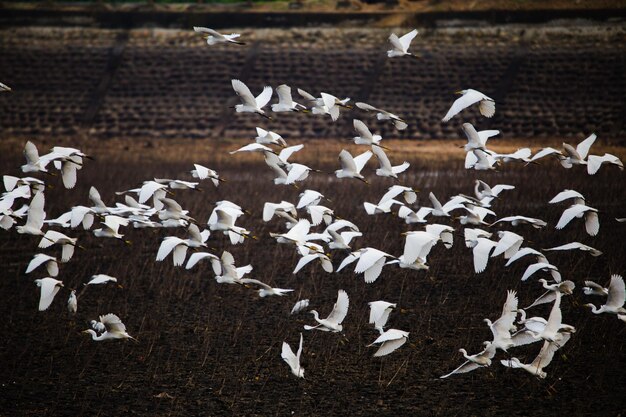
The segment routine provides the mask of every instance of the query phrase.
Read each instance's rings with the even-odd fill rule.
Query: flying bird
[[[478,103],[480,113],[484,116],[490,118],[495,114],[495,101],[491,98],[476,90],[472,89],[467,89],[465,90],[458,91],[454,94],[459,94],[461,95],[452,105],[442,120],[443,122],[447,122],[454,116],[464,109],[474,104]]]

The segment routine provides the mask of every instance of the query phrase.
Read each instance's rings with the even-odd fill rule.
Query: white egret
[[[393,199],[388,199],[383,202],[379,202],[378,204],[374,204],[369,202],[364,202],[363,205],[365,210],[368,215],[374,215],[379,214],[390,213],[393,205],[397,205],[404,206],[403,202]],[[406,216],[399,216],[402,218],[406,218]]]
[[[398,130],[402,130],[407,129],[408,125],[405,120],[398,116],[394,114],[384,110],[375,107],[363,102],[356,102],[355,105],[357,107],[368,112],[372,111],[377,112],[376,116],[378,120],[387,120],[391,121]]]
[[[537,272],[541,271],[544,272],[549,272],[553,278],[557,282],[561,282],[561,275],[557,267],[547,262],[539,262],[534,264],[529,265],[525,271],[521,279],[523,281],[525,281]]]
[[[278,145],[282,147],[286,147],[287,145],[285,141],[282,136],[275,132],[265,130],[259,127],[256,127],[257,136],[255,137],[256,143],[263,144],[271,144]]]
[[[511,339],[511,335],[510,330],[515,327],[513,324],[517,316],[518,304],[518,299],[515,291],[509,290],[507,293],[507,298],[503,307],[501,315],[498,320],[492,323],[488,318],[484,319],[492,332],[494,349],[499,349],[505,351],[514,346],[514,344]]]
[[[389,177],[396,179],[399,177],[397,175],[405,171],[410,167],[410,163],[405,161],[401,164],[396,166],[392,166],[390,161],[384,150],[378,146],[372,146],[372,153],[376,156],[380,167],[376,171],[376,176]]]
[[[52,230],[48,230],[45,234],[39,243],[38,247],[44,249],[49,247],[55,244],[61,245],[62,251],[61,262],[68,262],[71,258],[73,256],[74,250],[77,245],[77,238],[71,238],[62,233]]]
[[[277,113],[280,112],[301,112],[306,110],[306,107],[292,100],[291,87],[285,84],[280,84],[275,90],[279,99],[279,102],[271,105],[272,111]]]
[[[326,197],[319,192],[314,190],[304,190],[299,196],[300,198],[296,206],[297,209],[300,209],[309,205],[318,205],[323,197],[324,198]]]
[[[50,277],[55,277],[59,274],[58,262],[56,258],[42,253],[38,254],[34,255],[33,259],[29,263],[25,272],[27,274],[31,272],[40,266],[45,265],[46,269]]]
[[[473,259],[474,269],[475,273],[482,273],[486,269],[492,250],[497,246],[497,242],[495,242],[485,237],[479,236],[473,239],[468,239],[466,234],[466,246],[468,243],[474,246],[471,246],[473,253]]]
[[[575,204],[564,210],[555,228],[558,230],[562,229],[576,217],[584,217],[586,232],[591,236],[595,236],[599,231],[600,226],[597,209],[581,204]]]
[[[333,273],[333,265],[331,260],[326,254],[322,253],[311,253],[313,254],[304,255],[300,258],[292,274],[296,274],[306,265],[315,260],[318,260],[324,270],[329,273]]]
[[[205,27],[200,27],[194,26],[193,28],[195,32],[202,34],[205,39],[207,44],[211,46],[216,44],[223,43],[232,43],[240,45],[245,45],[245,43],[237,40],[235,40],[241,36],[237,33],[227,34],[222,34],[212,29]]]
[[[389,187],[387,192],[382,196],[378,204],[380,205],[386,201],[394,198],[401,194],[406,202],[406,203],[411,204],[415,203],[417,199],[417,193],[419,191],[411,187],[399,185],[394,185]]]
[[[488,206],[494,199],[499,197],[499,196],[502,191],[515,189],[515,186],[504,184],[499,184],[492,187],[483,181],[479,180],[475,180],[474,192],[476,197],[484,206]]]
[[[553,204],[568,200],[574,198],[574,203],[572,204],[577,204],[584,205],[586,201],[584,196],[580,193],[574,190],[566,189],[559,193],[549,201],[549,204]]]
[[[41,236],[45,234],[40,230],[43,226],[45,217],[44,206],[45,200],[43,192],[38,192],[33,197],[29,205],[27,220],[24,226],[18,225],[16,228],[17,232],[21,234],[28,234]]]
[[[619,275],[616,274],[612,275],[608,289],[608,295],[605,304],[597,308],[592,304],[586,304],[584,305],[592,309],[593,314],[609,313],[610,314],[626,314],[626,308],[623,307],[626,299],[626,293],[624,279]]]
[[[44,191],[45,187],[44,181],[38,179],[33,177],[23,177],[21,178],[13,176],[7,175],[3,175],[3,183],[6,191],[9,192],[13,190],[17,187],[28,185],[33,193],[40,192]]]
[[[76,290],[72,289],[67,303],[68,311],[72,314],[76,314],[78,306],[78,304],[76,294]]]
[[[112,215],[108,215],[104,217],[104,221],[101,228],[93,230],[94,236],[98,237],[113,238],[122,240],[125,244],[130,244],[130,241],[122,239],[124,235],[119,233],[119,227],[128,225],[130,220],[119,216]]]
[[[449,373],[440,377],[442,380],[454,374],[470,372],[482,367],[489,367],[496,352],[496,346],[490,341],[484,342],[485,348],[483,351],[473,355],[469,355],[465,349],[462,348],[458,350],[465,357],[466,361],[458,367]]]
[[[106,284],[110,282],[117,283],[118,279],[115,277],[110,276],[106,274],[95,274],[97,275],[92,275],[90,281],[84,284],[85,286],[92,285],[101,285]]]
[[[483,150],[479,149],[475,149],[471,151],[475,157],[475,161],[469,168],[480,171],[485,170],[496,170],[496,166],[498,161],[489,153]]]
[[[541,317],[536,317],[526,318],[526,311],[523,309],[519,309],[518,312],[521,316],[520,320],[518,320],[518,324],[524,325],[521,329],[519,329],[512,335],[512,339],[516,347],[533,343],[543,340],[534,336],[541,333],[545,328],[547,324],[547,320]],[[573,333],[577,330],[572,326],[562,323],[558,331],[561,333]]]
[[[317,310],[311,310],[310,312],[314,317],[318,324],[315,326],[304,325],[304,330],[309,330],[315,329],[330,332],[341,332],[343,329],[342,323],[347,314],[349,306],[349,298],[345,290],[339,289],[337,299],[330,314],[324,319],[320,319]]]
[[[388,258],[395,258],[394,256],[374,248],[366,247],[353,252],[344,259],[337,270],[337,273],[346,266],[351,263],[358,260],[354,270],[355,273],[359,274],[363,273],[365,282],[368,283],[373,283],[379,277]]]
[[[369,323],[374,325],[375,329],[382,330],[387,322],[391,311],[398,305],[395,303],[391,303],[382,300],[378,301],[369,302],[368,304],[370,308]]]
[[[193,178],[197,178],[201,180],[210,179],[213,183],[215,187],[218,187],[220,181],[223,182],[225,180],[219,176],[217,172],[202,165],[198,164],[194,164],[194,169],[190,171]]]
[[[336,176],[339,178],[355,178],[367,183],[368,183],[360,172],[372,155],[372,151],[367,151],[355,157],[354,157],[345,149],[339,153],[339,158],[341,169],[335,171]]]
[[[282,347],[281,356],[284,361],[288,364],[292,372],[295,376],[300,378],[304,378],[304,368],[301,367],[300,361],[303,345],[303,336],[300,332],[300,338],[299,347],[296,354],[294,354],[290,346],[285,342],[283,342]]]
[[[510,359],[504,359],[500,361],[502,365],[511,368],[521,368],[533,375],[537,376],[542,379],[546,378],[547,374],[543,369],[550,364],[556,351],[567,343],[571,336],[571,333],[564,333],[558,338],[558,342],[553,342],[545,341],[539,353],[532,363],[528,364],[523,364],[518,358],[514,357]]]
[[[573,281],[567,280],[559,282],[552,284],[548,284],[546,280],[542,278],[538,280],[543,286],[547,291],[537,298],[532,304],[524,309],[528,309],[538,305],[549,303],[555,300],[557,292],[563,295],[572,295],[575,288],[575,285]]]
[[[537,229],[544,228],[547,224],[544,220],[518,215],[519,216],[510,216],[499,219],[489,226],[493,226],[498,223],[502,223],[506,222],[511,224],[513,226],[517,226],[523,224],[528,224]]]
[[[595,141],[597,137],[595,134],[592,134],[584,140],[578,144],[576,148],[569,144],[563,142],[563,149],[566,157],[560,160],[562,166],[566,168],[572,168],[573,165],[586,165],[587,163],[586,159],[591,146],[592,146]]]
[[[589,155],[587,159],[587,170],[589,175],[594,175],[600,168],[604,164],[611,164],[616,166],[622,171],[624,170],[624,166],[621,160],[617,156],[607,153],[606,152],[603,156]]]
[[[544,249],[542,250],[547,251],[561,251],[576,250],[580,250],[584,252],[588,252],[592,256],[596,257],[602,255],[601,251],[587,245],[585,245],[579,242],[572,242],[567,244],[566,244],[555,247]]]
[[[546,257],[540,252],[536,250],[529,247],[521,248],[511,257],[510,257],[505,266],[510,266],[514,262],[526,256],[531,255],[535,256],[536,262],[541,263],[549,263]]]
[[[381,146],[380,143],[383,137],[377,134],[372,134],[368,127],[362,121],[357,119],[353,119],[353,125],[359,136],[353,138],[355,144],[360,145],[366,145]]]
[[[125,326],[117,315],[110,313],[99,317],[100,323],[105,326],[105,331],[99,336],[93,329],[84,330],[83,333],[90,334],[93,341],[100,341],[120,339],[131,339],[137,342],[137,340],[128,334]]]
[[[472,89],[467,89],[465,90],[458,91],[454,94],[459,94],[461,95],[452,105],[442,120],[443,122],[447,122],[454,116],[464,109],[476,103],[478,103],[480,113],[484,116],[490,118],[495,114],[495,101],[491,98],[476,90]]]
[[[11,92],[12,90],[9,86],[5,84],[0,82],[0,92]]]
[[[296,314],[302,311],[308,307],[310,302],[309,299],[303,299],[295,303],[290,313],[292,315]]]
[[[262,108],[267,105],[271,98],[273,90],[270,86],[265,86],[260,94],[256,97],[253,96],[249,88],[244,83],[234,78],[231,83],[234,90],[241,100],[243,104],[237,104],[235,107],[236,112],[247,112],[256,113],[266,118],[271,119],[271,117],[267,116]]]
[[[45,277],[47,278],[37,279],[34,281],[40,289],[39,311],[43,311],[47,309],[51,304],[54,298],[60,289],[60,288],[64,286],[62,281],[49,277]]]
[[[263,298],[263,297],[275,295],[278,296],[283,296],[290,292],[294,291],[293,289],[289,289],[275,288],[267,284],[255,279],[247,278],[243,278],[239,280],[241,284],[253,284],[257,285],[261,287],[258,291],[259,296]]]
[[[413,39],[417,36],[418,32],[415,28],[413,30],[404,35],[399,37],[394,33],[391,34],[388,39],[392,47],[393,48],[387,51],[387,55],[389,58],[403,56],[407,55],[413,57],[418,58],[418,56],[412,53],[408,52],[410,46]]]
[[[199,184],[198,182],[193,182],[174,179],[158,178],[154,178],[154,181],[162,184],[166,184],[170,190],[186,190],[190,189],[191,190],[200,191]]]
[[[373,356],[378,357],[385,356],[393,352],[399,348],[407,342],[409,336],[409,332],[404,331],[396,329],[389,329],[385,331],[379,328],[380,336],[371,344],[367,346],[371,346],[377,344],[381,344],[379,348]]]
[[[608,288],[604,287],[603,287],[595,282],[594,281],[586,280],[584,283],[585,287],[582,288],[585,295],[608,296],[609,290]]]
[[[499,238],[500,238],[491,256],[491,257],[495,257],[504,254],[504,259],[510,259],[520,248],[523,243],[524,239],[523,237],[513,232],[507,231],[499,231],[498,234]]]

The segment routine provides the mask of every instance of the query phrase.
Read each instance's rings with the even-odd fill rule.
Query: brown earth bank
[[[417,205],[427,205],[430,190],[443,200],[457,193],[471,194],[474,179],[517,186],[492,204],[499,217],[520,214],[547,220],[547,228],[493,226],[493,231],[509,229],[526,237],[525,246],[542,249],[573,241],[583,242],[605,252],[596,258],[580,252],[549,252],[548,258],[576,285],[574,295],[562,298],[563,322],[576,326],[577,331],[549,365],[545,381],[499,365],[507,355],[499,352],[490,368],[442,380],[438,378],[462,363],[461,346],[475,354],[492,335],[482,318],[498,318],[508,289],[517,290],[523,308],[543,292],[536,276],[525,283],[519,280],[530,260],[521,260],[505,269],[503,258],[492,258],[484,274],[473,273],[471,251],[464,246],[461,226],[453,217],[432,219],[457,228],[452,249],[436,247],[429,257],[430,271],[410,271],[386,267],[378,281],[368,285],[350,269],[328,275],[316,264],[292,276],[297,257],[292,248],[276,243],[268,234],[285,229],[281,221],[262,222],[263,202],[296,201],[300,192],[308,188],[324,192],[336,214],[357,224],[363,233],[352,248],[371,246],[399,256],[404,244],[402,232],[422,229],[390,215],[366,216],[361,202],[376,201],[394,181],[374,177],[372,161],[364,171],[371,185],[314,172],[298,189],[273,185],[271,174],[260,157],[225,154],[242,142],[220,144],[180,140],[180,148],[167,141],[85,142],[85,149],[97,159],[85,163],[74,189],[66,191],[57,177],[44,178],[53,188],[46,189],[46,218],[55,218],[76,204],[88,205],[88,188],[94,185],[109,206],[122,199],[114,194],[155,177],[190,179],[191,162],[206,164],[228,180],[217,188],[206,182],[201,192],[177,191],[173,197],[204,226],[216,200],[230,199],[250,211],[239,222],[259,238],[233,247],[218,233],[208,240],[212,252],[231,251],[239,265],[253,264],[252,276],[279,287],[297,290],[285,297],[260,298],[249,288],[217,284],[208,262],[189,270],[172,266],[171,259],[155,263],[156,252],[163,236],[184,236],[184,230],[122,230],[131,245],[112,239],[96,239],[90,231],[66,230],[83,246],[69,263],[61,265],[60,279],[66,284],[48,311],[37,312],[38,291],[33,281],[44,272],[23,273],[40,239],[10,231],[0,231],[0,335],[0,414],[9,416],[104,415],[184,416],[193,415],[340,415],[443,415],[620,415],[626,407],[624,368],[626,359],[624,323],[609,315],[593,316],[583,303],[601,304],[603,299],[582,295],[583,280],[590,278],[605,284],[612,273],[625,274],[624,225],[613,218],[626,216],[624,172],[607,166],[591,177],[580,166],[566,171],[556,161],[546,160],[540,165],[506,165],[497,172],[482,173],[462,169],[461,151],[451,143],[426,142],[430,155],[451,155],[447,158],[423,157],[417,143],[390,142],[392,162],[404,157],[413,164],[399,182],[420,189]],[[305,380],[296,380],[279,356],[282,341],[296,345],[303,325],[313,323],[309,314],[288,315],[295,301],[307,297],[322,316],[329,312],[339,288],[350,295],[350,306],[343,333],[305,332],[302,364],[306,370]],[[399,304],[388,325],[411,332],[407,344],[386,358],[372,358],[375,348],[366,346],[378,336],[368,323],[368,302],[381,299]],[[578,219],[559,232],[554,227],[565,206],[546,203],[564,188],[579,190],[600,213],[600,234],[589,237]],[[109,312],[119,315],[138,342],[96,343],[82,333],[89,321]],[[311,166],[327,171],[336,170],[335,151],[343,145],[332,140],[332,144],[308,142],[294,161],[311,161]],[[78,313],[71,317],[66,310],[69,288],[79,288],[96,272],[118,277],[120,286],[90,287],[79,299]],[[22,138],[1,143],[0,164],[3,174],[20,175]],[[537,344],[511,350],[512,355],[531,362],[541,346]],[[35,139],[41,152],[62,141]],[[529,309],[530,315],[548,316],[549,305]],[[335,268],[346,255],[337,251],[332,256]],[[402,145],[416,148],[403,153]]]

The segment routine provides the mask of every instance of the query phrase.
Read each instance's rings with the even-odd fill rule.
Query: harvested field
[[[185,237],[184,229],[121,229],[131,244],[95,237],[90,230],[66,230],[82,247],[58,274],[65,285],[47,311],[37,312],[39,292],[32,280],[45,276],[42,270],[24,274],[41,238],[0,229],[0,416],[102,415],[181,416],[329,416],[483,416],[622,415],[625,409],[626,325],[609,314],[594,315],[582,304],[604,300],[581,293],[586,278],[606,285],[611,274],[626,275],[625,224],[614,219],[626,217],[624,172],[607,165],[591,177],[581,165],[568,170],[549,157],[537,164],[507,164],[492,172],[464,170],[460,125],[464,121],[503,132],[488,145],[499,152],[548,146],[559,148],[564,138],[575,144],[594,131],[600,136],[590,153],[611,153],[626,159],[624,112],[625,78],[624,29],[618,25],[425,30],[417,39],[423,60],[384,60],[388,30],[295,29],[291,31],[243,29],[248,47],[207,49],[202,40],[185,31],[23,28],[1,31],[0,78],[16,91],[0,95],[0,173],[21,176],[23,143],[32,139],[42,154],[55,145],[74,146],[95,157],[80,170],[76,187],[67,191],[58,177],[44,176],[47,219],[55,218],[75,205],[89,205],[88,192],[95,185],[107,206],[124,200],[115,193],[156,177],[190,180],[194,162],[217,170],[227,180],[217,188],[207,181],[200,191],[175,191],[174,197],[203,227],[218,200],[231,200],[249,211],[238,222],[259,238],[233,247],[225,236],[214,232],[208,243],[212,253],[230,250],[239,265],[253,264],[252,277],[278,287],[296,289],[285,297],[259,298],[250,287],[217,284],[208,261],[189,270],[154,260],[164,236]],[[563,321],[577,330],[547,368],[546,380],[499,365],[508,356],[499,351],[491,368],[439,379],[463,362],[459,347],[475,354],[492,335],[483,318],[498,319],[508,290],[516,290],[523,308],[544,292],[536,277],[520,282],[530,259],[523,259],[506,268],[501,257],[491,259],[485,273],[474,274],[471,250],[464,246],[463,227],[454,217],[431,220],[456,227],[453,248],[438,246],[428,255],[429,271],[414,271],[387,266],[375,283],[367,284],[350,267],[330,275],[314,264],[293,275],[298,258],[292,247],[276,243],[268,234],[285,230],[283,221],[262,222],[263,202],[295,201],[304,189],[316,189],[327,196],[337,216],[354,222],[364,234],[353,243],[354,249],[370,246],[398,256],[403,250],[405,231],[423,229],[392,215],[366,216],[362,202],[376,202],[394,181],[374,176],[374,160],[363,171],[371,185],[327,174],[338,168],[337,155],[344,147],[354,154],[366,150],[350,143],[353,117],[360,117],[383,136],[392,162],[410,161],[411,166],[398,182],[420,189],[416,207],[427,205],[431,190],[442,202],[459,193],[471,195],[475,180],[516,186],[491,203],[499,218],[518,214],[547,220],[547,228],[493,226],[491,231],[511,230],[525,237],[524,245],[540,250],[578,240],[604,252],[598,258],[582,252],[548,252],[548,258],[577,289],[562,300]],[[255,92],[265,84],[291,83],[315,93],[326,91],[363,100],[406,116],[411,127],[400,134],[363,113],[344,112],[337,123],[309,115],[280,115],[270,122],[250,114],[236,115],[227,107],[236,103],[228,80],[240,76]],[[261,155],[227,154],[250,140],[257,124],[281,133],[290,145],[304,143],[305,148],[292,159],[327,173],[314,173],[298,187],[277,186]],[[296,379],[279,356],[283,340],[295,347],[304,324],[314,324],[310,314],[288,315],[295,301],[308,297],[323,317],[329,312],[340,288],[351,297],[343,333],[305,332],[302,362],[307,379]],[[368,323],[368,301],[397,302],[388,327],[410,331],[409,342],[387,357],[374,359],[376,331]],[[600,233],[590,237],[579,218],[558,232],[554,227],[567,204],[547,204],[562,189],[577,189],[599,213]],[[488,121],[470,109],[447,124],[439,123],[458,88],[470,85],[496,97],[496,116]],[[137,341],[96,342],[80,332],[105,313],[117,313]],[[79,298],[77,315],[67,314],[68,293],[99,273],[118,277],[120,286],[89,287]],[[524,362],[531,362],[541,347],[539,343],[509,350]],[[529,315],[548,317],[550,304],[529,309]],[[331,259],[336,269],[347,253],[335,250]]]

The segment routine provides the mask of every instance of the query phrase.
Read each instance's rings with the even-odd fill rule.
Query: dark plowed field
[[[259,120],[234,117],[227,107],[236,101],[229,80],[240,77],[256,94],[265,84],[275,87],[283,82],[318,95],[320,91],[371,103],[407,118],[411,127],[402,133],[383,127],[383,137],[422,138],[451,138],[460,134],[455,123],[439,123],[459,89],[475,88],[496,99],[498,111],[492,120],[479,120],[471,110],[464,117],[482,127],[498,128],[509,138],[566,137],[594,131],[605,139],[622,140],[626,132],[623,115],[626,92],[626,34],[621,24],[594,25],[569,23],[544,26],[505,26],[474,28],[422,29],[412,46],[423,58],[386,59],[388,29],[240,29],[247,44],[209,47],[193,31],[144,30],[118,31],[83,29],[7,28],[0,33],[0,79],[14,88],[15,93],[0,100],[0,135],[87,135],[100,138],[123,137],[186,137],[201,138],[248,137]],[[352,129],[350,114],[333,124],[323,118],[304,118],[282,113],[267,125],[273,130],[304,138],[351,136]]]

